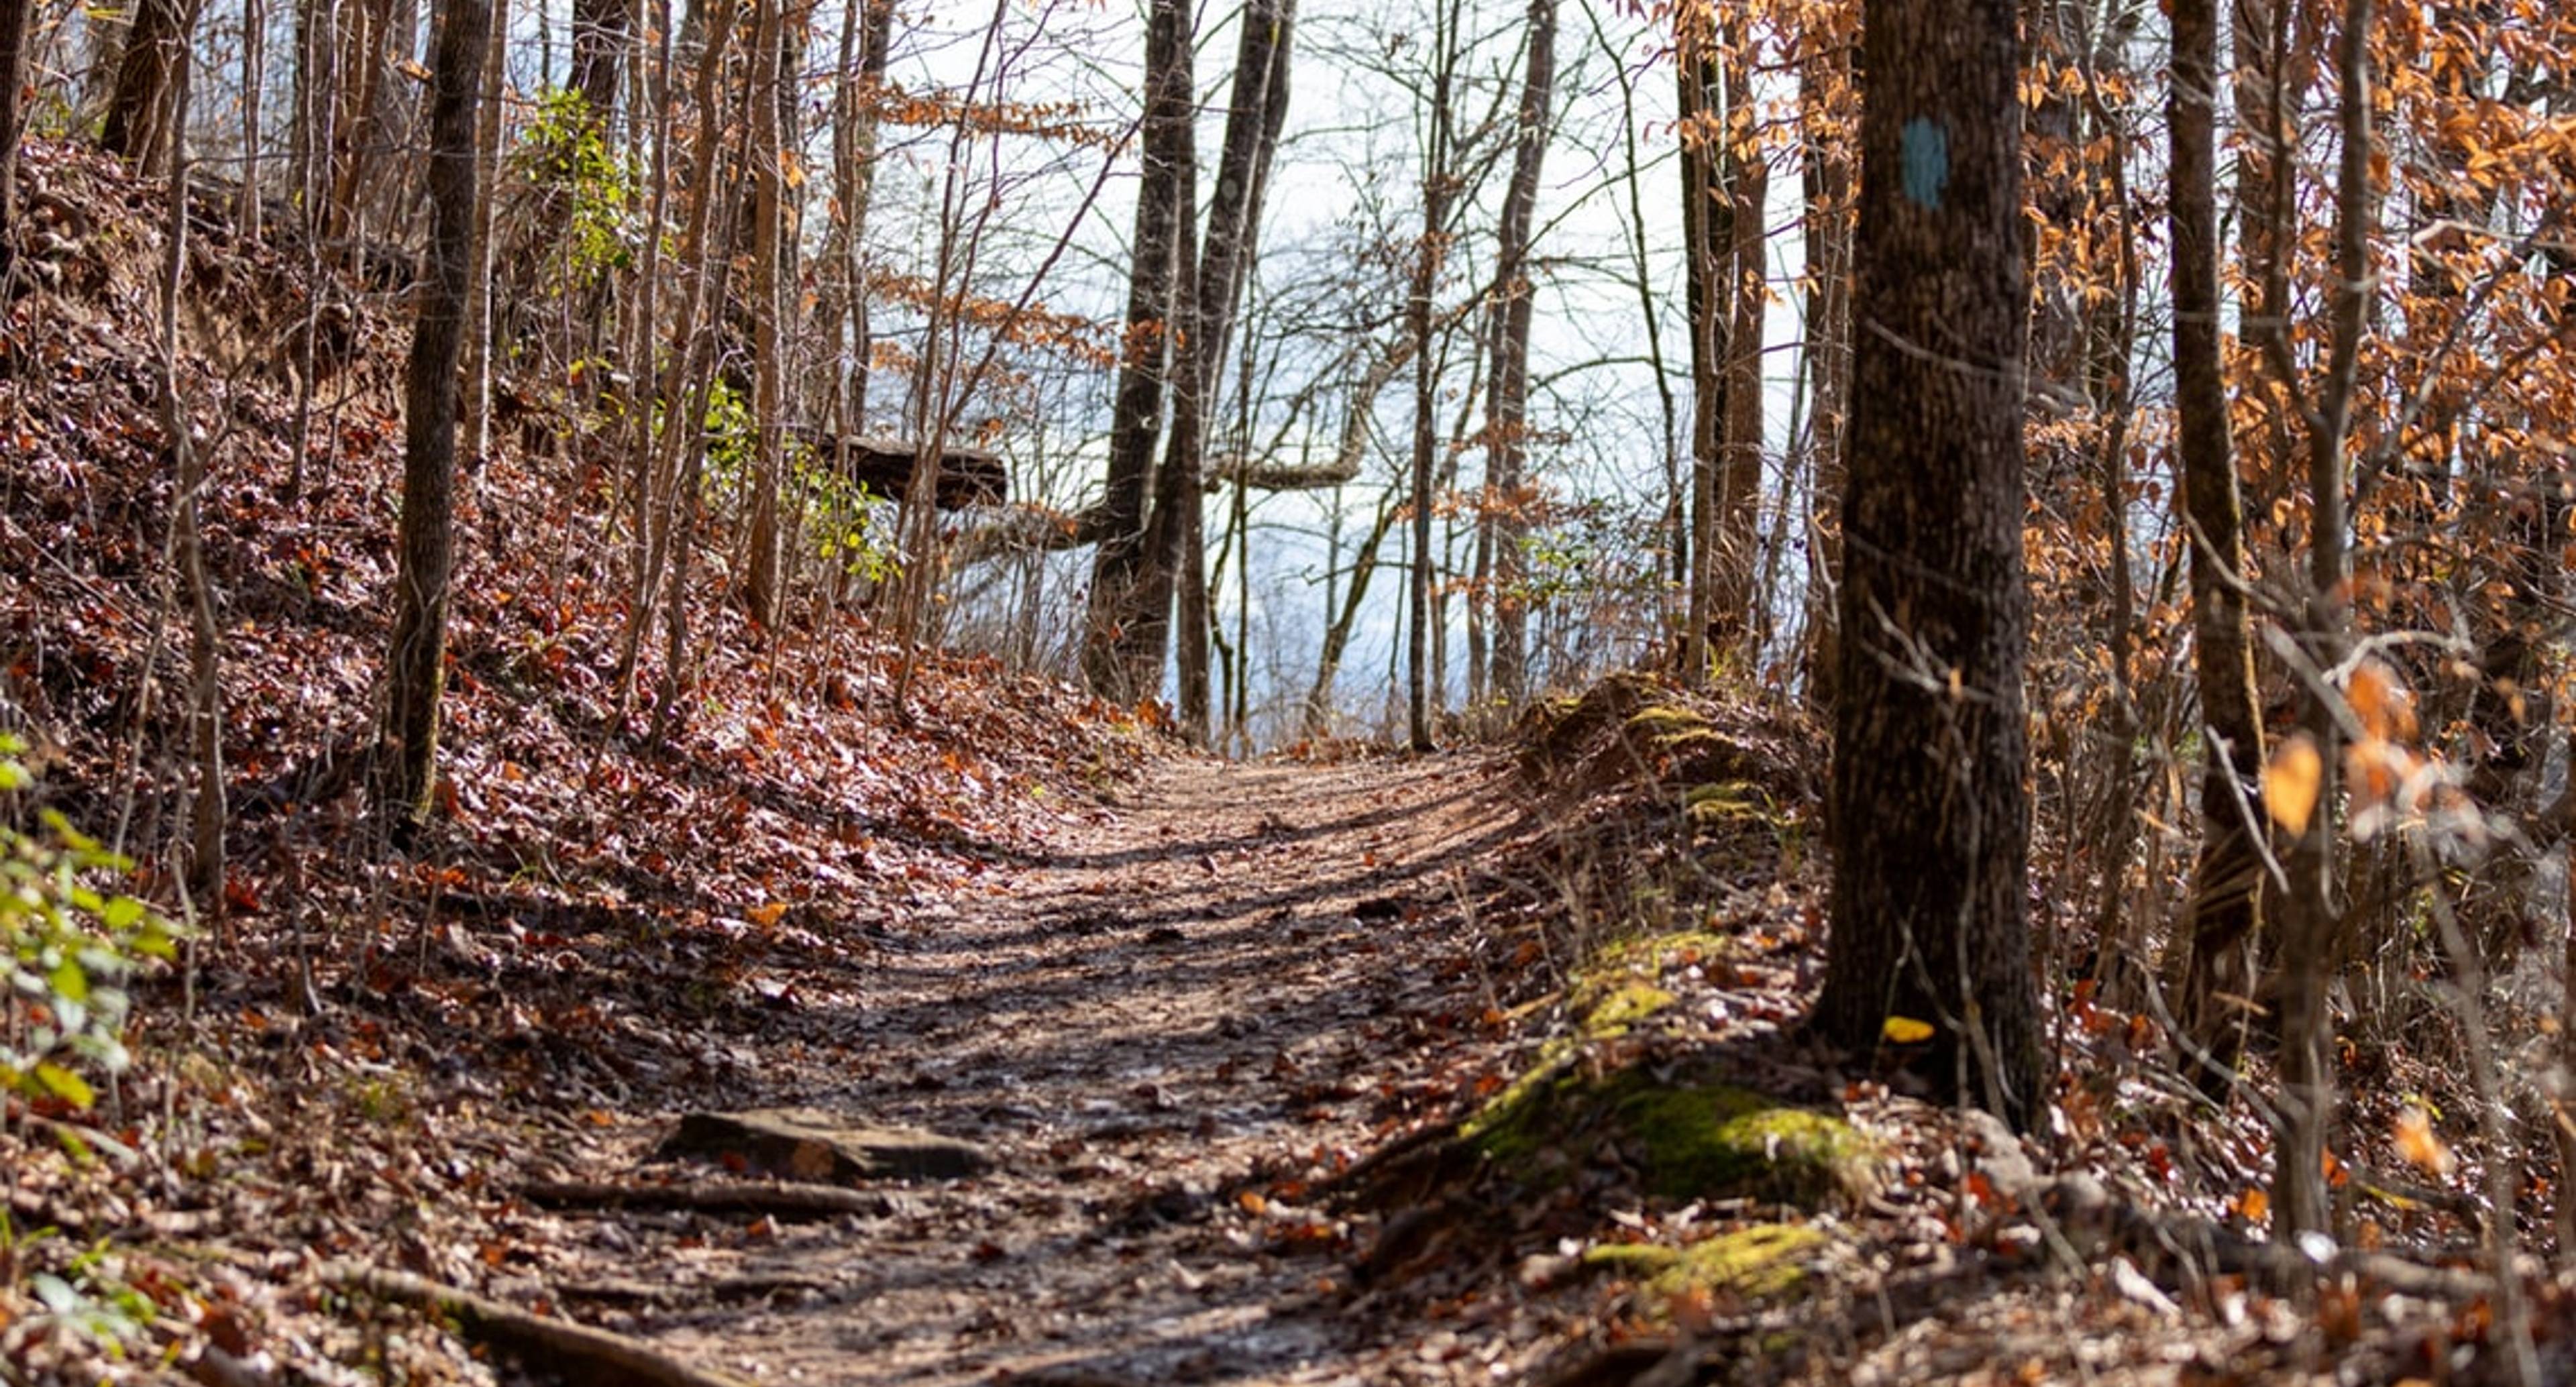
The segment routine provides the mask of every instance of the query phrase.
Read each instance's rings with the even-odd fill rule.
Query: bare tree
[[[2190,899],[2183,1018],[2197,1042],[2223,1064],[2239,1053],[2249,1012],[2241,1001],[2255,993],[2250,943],[2259,929],[2263,826],[2250,812],[2264,750],[2247,601],[2242,502],[2230,434],[2221,350],[2215,140],[2217,0],[2176,0],[2171,8],[2170,205],[2177,461],[2183,505],[2191,528],[2190,570],[2197,683],[2206,734],[2201,804],[2202,842]],[[2205,1089],[2223,1086],[2224,1075],[2198,1074]]]
[[[1496,265],[1488,315],[1490,372],[1486,407],[1487,499],[1479,514],[1479,586],[1493,615],[1489,684],[1492,698],[1511,706],[1526,695],[1527,655],[1525,573],[1528,358],[1534,299],[1527,276],[1535,202],[1553,117],[1557,0],[1530,0],[1525,71],[1514,126],[1514,162],[1498,222]]]
[[[1181,0],[1155,0],[1148,19],[1142,177],[1139,185],[1126,316],[1083,658],[1086,678],[1094,692],[1117,703],[1131,702],[1152,692],[1131,664],[1129,624],[1141,619],[1139,585],[1147,565],[1149,503],[1154,448],[1162,433],[1167,380],[1173,356],[1182,228],[1194,209],[1182,198],[1188,172],[1195,163],[1190,7]]]
[[[426,819],[431,808],[451,594],[453,507],[459,407],[459,371],[474,262],[474,210],[478,201],[476,117],[493,0],[446,0],[439,12],[432,67],[431,148],[428,172],[432,221],[407,382],[404,488],[397,538],[396,607],[386,667],[389,693],[385,753],[378,772],[376,806],[398,835],[406,835]]]

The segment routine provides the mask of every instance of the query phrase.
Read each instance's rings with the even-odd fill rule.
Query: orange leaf
[[[2422,1171],[2438,1177],[2449,1177],[2456,1168],[2456,1157],[2447,1145],[2432,1131],[2428,1114],[2420,1107],[2409,1106],[2400,1111],[2395,1119],[2394,1142],[2399,1155]]]
[[[2371,738],[2385,740],[2413,740],[2418,730],[2410,693],[2391,667],[2377,660],[2366,660],[2355,670],[2347,681],[2346,698],[2358,722]]]
[[[2268,1193],[2261,1188],[2248,1186],[2231,1205],[2231,1209],[2250,1224],[2262,1224],[2268,1219],[2269,1207]]]
[[[2322,785],[2323,760],[2312,737],[2303,731],[2286,738],[2272,753],[2262,773],[2261,788],[2265,809],[2274,822],[2293,835],[2305,832],[2317,808]]]

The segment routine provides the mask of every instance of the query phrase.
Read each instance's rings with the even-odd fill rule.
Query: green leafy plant
[[[627,211],[634,204],[635,173],[609,143],[602,124],[579,91],[550,87],[539,93],[536,112],[526,128],[513,160],[523,178],[557,198],[564,235],[559,247],[574,277],[585,279],[605,269],[624,267],[633,253]]]
[[[38,832],[0,822],[0,958],[5,958],[6,988],[0,999],[0,1088],[35,1097],[51,1097],[85,1109],[95,1101],[95,1090],[80,1070],[116,1074],[131,1062],[122,1037],[131,1001],[123,985],[140,966],[174,956],[176,930],[134,896],[102,893],[93,882],[130,873],[132,864],[75,830],[60,814],[43,812]],[[17,759],[24,744],[0,735],[0,792],[15,793],[32,784],[32,776]]]

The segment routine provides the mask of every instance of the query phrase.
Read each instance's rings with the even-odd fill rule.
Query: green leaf
[[[96,1098],[95,1090],[78,1075],[59,1065],[47,1061],[36,1064],[33,1077],[50,1093],[84,1110],[94,1105]]]
[[[107,901],[100,912],[100,920],[109,930],[120,931],[130,928],[142,921],[148,910],[143,902],[128,896],[117,896]]]
[[[57,999],[77,1004],[87,1002],[90,992],[88,972],[76,957],[64,957],[57,962],[48,976],[48,986]]]

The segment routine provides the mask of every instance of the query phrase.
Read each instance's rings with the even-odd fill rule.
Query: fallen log
[[[409,1274],[374,1267],[340,1264],[328,1270],[328,1279],[349,1290],[451,1319],[463,1336],[515,1352],[574,1383],[643,1384],[647,1387],[749,1387],[741,1378],[688,1366],[628,1336],[563,1320],[538,1316],[475,1293],[441,1285]]]

